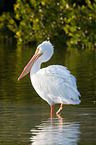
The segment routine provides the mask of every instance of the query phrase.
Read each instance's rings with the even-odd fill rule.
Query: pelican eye
[[[36,51],[37,55],[39,52],[39,47]]]

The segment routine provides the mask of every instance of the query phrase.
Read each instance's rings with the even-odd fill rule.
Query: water
[[[63,45],[61,50],[59,46],[55,46],[55,53],[50,61],[42,65],[42,68],[51,64],[60,64],[66,66],[72,73],[76,77],[77,81],[78,89],[80,92],[82,97],[80,98],[82,102],[80,105],[65,105],[60,116],[56,116],[54,113],[54,116],[51,120],[50,115],[50,109],[49,105],[38,96],[32,87],[30,80],[29,75],[28,75],[18,82],[17,79],[21,72],[24,67],[33,55],[35,50],[34,46],[31,47],[27,46],[22,48],[15,45],[3,44],[1,41],[0,48],[0,145],[42,145],[86,145],[84,144],[91,145],[96,145],[96,50],[80,50],[72,48],[71,50],[65,50]],[[55,107],[55,112],[57,111],[60,105],[56,104]]]

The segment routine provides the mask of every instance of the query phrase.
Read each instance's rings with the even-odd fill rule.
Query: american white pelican
[[[50,59],[54,52],[54,49],[52,45],[49,41],[45,41],[39,45],[36,50],[35,54],[29,62],[25,67],[23,71],[18,79],[19,80],[29,73],[30,71],[30,76],[32,84],[34,88],[41,98],[45,100],[51,107],[51,116],[52,116],[54,109],[54,104],[58,103],[62,104],[61,105],[60,109],[55,113],[58,115],[63,108],[64,104],[79,104],[81,101],[79,99],[80,94],[77,89],[75,77],[71,74],[70,75],[70,71],[68,71],[66,67],[59,65],[51,65],[45,68],[40,69],[41,63],[46,62]]]

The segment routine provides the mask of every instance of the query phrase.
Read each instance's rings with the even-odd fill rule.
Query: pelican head
[[[29,73],[31,69],[31,68],[35,62],[38,62],[36,61],[40,62],[40,64],[43,62],[45,62],[49,60],[52,56],[54,52],[54,50],[52,44],[51,45],[50,41],[45,41],[43,42],[39,45],[38,46],[36,50],[34,55],[25,67],[23,71],[19,77],[18,80],[19,80]]]
[[[50,41],[45,41],[39,45],[38,46],[35,53],[39,52],[37,53],[39,54],[43,54],[41,55],[42,61],[43,62],[45,62],[49,60],[53,54],[53,50],[54,52],[52,44],[51,45]]]

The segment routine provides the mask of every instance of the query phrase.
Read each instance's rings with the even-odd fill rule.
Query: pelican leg
[[[51,118],[53,118],[54,109],[54,105],[51,105]]]
[[[64,103],[63,105],[62,103],[59,109],[56,113],[58,115],[63,108],[64,107]]]

